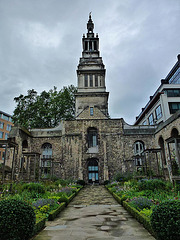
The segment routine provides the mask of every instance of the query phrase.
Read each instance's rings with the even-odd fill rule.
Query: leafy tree
[[[17,105],[14,111],[13,116],[13,122],[21,125],[27,128],[46,128],[53,127],[57,126],[60,120],[72,120],[75,115],[75,94],[78,90],[73,85],[67,87],[63,87],[59,92],[56,87],[55,87],[47,92],[45,91],[41,92],[39,96],[34,89],[27,91],[27,95],[25,96],[21,94],[19,97],[15,97],[14,100]]]

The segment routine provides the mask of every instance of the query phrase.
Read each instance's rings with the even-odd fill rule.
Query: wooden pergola
[[[11,168],[11,180],[15,179],[14,178],[14,168],[15,154],[15,150],[17,146],[18,148],[18,144],[9,139],[7,140],[0,140],[0,148],[4,148],[5,150],[4,160],[2,170],[2,183],[4,182],[5,178],[5,172],[6,160],[7,152],[7,148],[13,148],[13,156]]]
[[[39,168],[40,164],[40,156],[41,154],[37,152],[22,152],[22,159],[24,164],[25,158],[27,158],[26,171],[26,178],[28,181],[33,180],[37,179],[36,178],[36,168],[38,165],[38,178],[37,180],[41,179],[40,178]],[[20,167],[21,169],[21,175],[24,180],[24,168],[22,163]],[[33,160],[34,158],[34,164],[33,169],[31,169],[32,158]],[[31,175],[31,170],[32,170],[32,174]],[[33,178],[30,177],[33,176]]]
[[[163,177],[164,175],[164,166],[163,161],[159,162],[158,153],[160,154],[161,160],[162,158],[162,152],[161,148],[154,148],[150,149],[145,149],[143,152],[144,156],[145,170],[145,174],[147,175],[149,169],[150,177],[152,177],[151,174],[153,169],[151,159],[155,159],[152,156],[155,155],[155,158],[157,169],[157,177]],[[162,173],[161,175],[160,163],[162,166]],[[146,158],[146,154],[148,155]]]

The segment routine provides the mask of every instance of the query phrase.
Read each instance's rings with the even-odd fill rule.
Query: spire
[[[91,18],[91,11],[89,14],[89,20],[87,24],[88,33],[93,33],[94,25],[94,24]]]

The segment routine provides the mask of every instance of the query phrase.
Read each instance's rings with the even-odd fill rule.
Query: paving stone
[[[99,228],[103,231],[109,231],[111,228],[108,226],[102,226]]]
[[[154,238],[148,233],[146,229],[127,213],[127,211],[120,205],[116,201],[104,187],[105,186],[89,186],[82,189],[79,193],[68,206],[67,208],[62,211],[58,217],[53,221],[47,222],[46,225],[47,227],[34,238],[34,240],[102,240],[154,240]]]

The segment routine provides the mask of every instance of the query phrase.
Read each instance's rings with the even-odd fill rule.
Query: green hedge
[[[77,195],[74,193],[68,197],[68,205],[71,200],[72,202],[72,199]]]
[[[142,214],[137,210],[134,207],[130,206],[131,205],[127,203],[129,202],[123,201],[123,204],[122,204],[125,209],[144,226],[155,238],[156,236],[153,230],[151,225],[150,220],[149,218]]]
[[[39,221],[35,223],[33,234],[32,236],[36,235],[38,232],[39,232],[45,227],[46,217],[43,217],[43,218],[39,220]]]
[[[79,187],[75,193],[76,196],[79,192],[83,187],[84,186],[80,187]]]
[[[180,201],[176,200],[168,200],[166,201],[161,203],[153,209],[153,211],[151,217],[151,224],[153,229],[157,236],[159,240],[179,240],[180,238]]]
[[[150,224],[150,219],[142,214],[137,210],[134,207],[130,206],[130,204],[122,199],[116,194],[106,187],[109,192],[111,193],[118,203],[120,203],[132,216],[142,224],[143,224],[144,228],[145,227],[155,238],[156,236],[153,230],[152,229],[151,222]]]
[[[54,210],[49,213],[48,220],[50,221],[54,220],[61,211],[65,208],[66,204],[64,201],[63,204],[62,202],[58,208]]]

